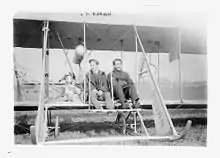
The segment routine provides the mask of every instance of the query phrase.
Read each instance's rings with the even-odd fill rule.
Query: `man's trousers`
[[[113,87],[114,95],[115,99],[119,99],[120,102],[122,106],[122,108],[128,108],[126,107],[125,106],[125,102],[128,100],[126,99],[130,99],[131,97],[132,103],[133,103],[139,99],[139,96],[138,98],[136,87],[133,85],[128,86],[124,87],[118,82],[115,82],[114,86]]]
[[[100,102],[98,101],[105,101],[106,107],[109,109],[114,109],[114,105],[112,100],[111,97],[110,93],[108,92],[103,92],[102,95],[99,96],[95,91],[91,91],[90,96],[91,102],[95,107],[96,109],[100,109],[102,108]]]

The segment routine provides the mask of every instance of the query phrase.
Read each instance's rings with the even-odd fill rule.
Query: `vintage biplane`
[[[30,128],[33,143],[40,144],[66,144],[85,143],[130,140],[175,140],[183,137],[191,124],[191,121],[187,121],[186,130],[179,134],[175,129],[167,109],[166,104],[161,93],[158,83],[153,74],[147,57],[147,53],[169,53],[170,61],[181,59],[181,54],[206,54],[206,32],[204,16],[193,14],[184,14],[162,13],[145,12],[140,14],[97,14],[93,12],[83,14],[79,13],[17,13],[14,18],[14,47],[31,48],[42,48],[42,77],[40,85],[40,94],[38,104],[20,99],[15,101],[15,106],[21,106],[33,104],[38,106],[38,110],[35,125]],[[88,54],[95,50],[100,50],[123,51],[125,55],[127,51],[142,54],[142,62],[147,66],[151,81],[154,88],[152,92],[152,107],[154,115],[154,121],[156,129],[154,136],[149,135],[147,128],[145,126],[140,111],[143,109],[117,109],[118,103],[114,100],[116,109],[112,110],[105,109],[101,110],[93,109],[89,98],[87,101],[85,92],[86,86],[85,79],[82,84],[84,96],[81,103],[51,101],[49,97],[49,89],[52,85],[49,81],[49,58],[51,49],[62,49],[67,61],[71,73],[74,73],[69,62],[73,62],[67,56],[66,49],[75,49],[80,43],[83,43],[83,53],[84,59],[81,64],[83,76],[85,76],[86,65]],[[47,141],[47,136],[51,119],[51,111],[54,107],[73,107],[82,108],[90,112],[97,112],[95,111],[106,112],[111,111],[119,113],[124,112],[128,112],[128,117],[133,117],[133,123],[129,125],[137,135],[133,136],[102,138],[77,139],[61,141]],[[23,96],[19,81],[19,73],[15,71],[16,82],[18,91],[16,93],[21,98]],[[55,132],[57,136],[59,129],[59,119],[56,117]],[[140,120],[141,134],[137,134],[137,121]],[[137,72],[137,78],[139,77],[142,72]],[[181,93],[181,79],[180,81],[180,95]],[[180,104],[184,104],[181,97]],[[181,66],[180,69],[180,80],[181,78]],[[134,58],[134,63],[138,62]]]

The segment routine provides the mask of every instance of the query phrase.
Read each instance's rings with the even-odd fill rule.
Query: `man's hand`
[[[100,96],[104,93],[100,90],[98,92],[99,97]]]
[[[81,92],[81,91],[78,87],[74,87],[74,88],[76,94],[80,94]]]
[[[120,80],[119,83],[122,87],[125,87],[127,84],[127,82],[122,80]]]
[[[98,92],[95,88],[94,90],[91,91],[96,93],[95,94],[99,93]]]

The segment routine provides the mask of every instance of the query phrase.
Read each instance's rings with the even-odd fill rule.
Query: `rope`
[[[35,81],[31,81],[24,77],[25,76],[19,73],[21,72],[17,71],[17,74],[18,78],[22,79],[22,81],[24,81],[26,83],[31,83],[35,85],[36,87],[38,84],[39,83]],[[48,87],[51,88],[54,90],[59,91],[59,90],[58,86],[57,88],[54,82],[50,81],[49,85],[50,84],[52,84]]]
[[[146,73],[150,71],[149,69],[144,71],[143,71],[139,73],[139,76],[141,76]],[[150,63],[149,64],[149,65],[155,68],[156,70],[157,68],[154,64]]]
[[[29,131],[31,130],[27,128],[18,124],[15,124],[15,126],[18,126],[28,131]]]
[[[66,60],[68,63],[71,73],[74,74],[73,71],[72,66],[71,68],[71,64],[67,56],[67,53],[61,39],[59,33],[57,32],[56,31],[57,35],[57,36],[62,47],[64,55],[65,55],[66,59]]]
[[[132,29],[131,27],[130,29],[128,29],[126,33],[125,33],[121,36],[118,38],[119,39],[115,41],[109,49],[109,50],[113,50],[112,49],[120,40],[121,42],[121,39],[127,35]]]
[[[103,37],[95,30],[86,23],[84,24],[91,30],[100,38],[103,40],[104,40],[104,41],[107,45],[109,43],[108,40]]]
[[[124,37],[132,30],[133,30],[132,27],[128,29],[127,32],[126,32],[122,35],[110,46],[109,50],[113,50],[111,49]],[[96,35],[102,39],[103,39],[106,44],[109,44],[109,41],[102,36],[95,30],[86,23],[85,24],[87,27],[88,25],[88,28],[92,30]]]

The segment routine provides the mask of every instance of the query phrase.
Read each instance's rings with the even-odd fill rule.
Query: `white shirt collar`
[[[93,73],[97,74],[99,70],[95,70],[97,71],[93,71]]]

